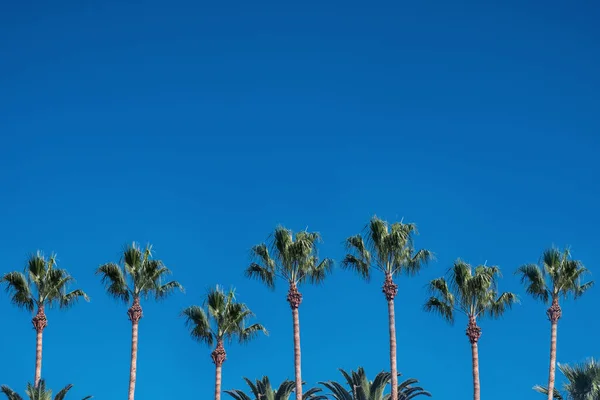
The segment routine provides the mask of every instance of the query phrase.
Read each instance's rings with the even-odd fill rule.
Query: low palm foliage
[[[258,379],[254,382],[247,378],[243,378],[250,389],[251,396],[242,391],[237,389],[224,391],[235,400],[288,400],[290,396],[294,393],[295,385],[295,381],[286,380],[276,389],[272,388],[269,378],[265,376],[261,379]],[[322,390],[319,388],[312,388],[303,393],[303,400],[327,400],[327,396],[317,394]]]
[[[588,361],[571,366],[566,364],[557,366],[565,377],[567,381],[564,383],[562,393],[555,388],[553,395],[554,399],[563,400],[600,400],[600,364],[593,359],[588,360]],[[548,395],[548,388],[541,386],[535,386],[534,389],[539,392]]]
[[[46,388],[45,381],[41,379],[36,387],[28,382],[25,394],[31,400],[64,400],[68,392],[74,385],[69,384],[61,390],[52,399],[52,390]],[[23,400],[22,397],[7,386],[4,385],[0,387],[0,391],[5,394],[8,400]],[[86,396],[81,400],[87,400],[92,398],[92,396]]]
[[[380,372],[372,382],[368,379],[363,368],[359,367],[357,371],[353,371],[349,373],[341,369],[340,370],[345,379],[349,389],[346,389],[343,384],[333,381],[319,382],[331,392],[331,396],[336,400],[389,400],[392,395],[384,393],[387,386],[391,380],[391,374],[387,372]],[[419,381],[411,378],[399,383],[397,388],[398,392],[398,400],[410,400],[416,397],[422,396],[431,397],[431,394],[419,386],[415,386]]]

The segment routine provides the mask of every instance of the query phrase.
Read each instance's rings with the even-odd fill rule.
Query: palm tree
[[[308,281],[312,283],[321,283],[332,268],[334,262],[330,259],[318,260],[316,245],[320,240],[320,234],[313,232],[302,231],[295,234],[291,231],[279,225],[270,237],[270,244],[258,244],[251,249],[254,261],[246,270],[246,276],[258,279],[270,288],[274,290],[276,278],[281,278],[289,285],[287,300],[291,307],[293,319],[294,347],[295,375],[295,394],[296,400],[302,400],[301,354],[300,341],[299,315],[298,310],[302,300],[302,296],[298,289],[299,285]]]
[[[341,266],[354,270],[363,278],[368,281],[370,278],[372,269],[376,269],[384,274],[383,292],[387,300],[388,312],[388,325],[390,341],[390,367],[392,382],[392,399],[398,399],[397,389],[398,385],[397,371],[395,313],[394,300],[399,286],[394,282],[394,278],[403,273],[410,275],[416,275],[422,266],[433,259],[433,254],[428,250],[423,249],[415,251],[413,243],[413,235],[417,233],[416,224],[399,222],[391,225],[375,216],[370,221],[365,228],[363,237],[359,234],[348,238],[345,243],[349,252],[344,259]]]
[[[220,400],[221,394],[221,382],[222,366],[226,358],[226,352],[224,346],[225,341],[231,342],[235,337],[242,343],[247,342],[256,336],[259,332],[268,333],[262,325],[257,323],[247,326],[247,321],[254,315],[245,304],[236,302],[234,289],[230,289],[226,294],[219,285],[210,290],[204,304],[207,309],[194,305],[184,309],[182,313],[186,318],[186,323],[193,338],[210,346],[217,344],[211,355],[216,368],[215,391],[215,400]]]
[[[66,291],[73,280],[67,270],[56,268],[56,255],[52,254],[48,259],[39,251],[29,257],[24,273],[15,271],[5,274],[0,281],[6,283],[6,289],[11,295],[12,304],[31,312],[37,307],[37,312],[32,321],[36,334],[36,356],[34,386],[40,382],[42,362],[42,344],[43,332],[47,325],[47,319],[44,308],[57,305],[61,308],[68,308],[81,298],[89,301],[87,295],[80,289]]]
[[[567,381],[563,386],[564,395],[554,388],[554,399],[563,400],[600,400],[600,364],[593,359],[591,359],[585,362],[574,365],[576,366],[562,365],[559,363],[558,368],[567,379]],[[547,395],[549,392],[547,387],[538,386],[534,386],[534,390]]]
[[[336,400],[389,400],[392,394],[384,394],[386,387],[390,382],[391,374],[387,372],[380,372],[373,381],[369,381],[363,368],[359,367],[357,371],[353,371],[349,373],[341,369],[340,370],[345,379],[350,390],[348,390],[341,384],[335,381],[319,382],[323,385],[331,392],[331,396]],[[399,400],[410,400],[416,397],[421,396],[431,397],[431,394],[419,386],[412,386],[418,384],[418,380],[412,378],[403,381],[397,386]]]
[[[468,264],[458,259],[448,273],[448,280],[442,277],[432,280],[429,285],[432,295],[425,305],[425,311],[437,313],[449,322],[453,324],[456,312],[462,313],[468,317],[468,323],[466,333],[471,344],[472,358],[472,368],[474,388],[474,400],[480,400],[478,341],[481,335],[481,329],[477,324],[477,318],[482,318],[486,316],[493,318],[499,318],[509,308],[519,300],[515,294],[506,291],[498,296],[497,285],[497,279],[500,275],[499,267],[480,265],[474,269]]]
[[[243,378],[250,388],[253,398],[240,390],[236,390],[224,391],[235,400],[288,400],[295,388],[295,381],[286,380],[282,382],[278,389],[273,389],[268,377],[264,376],[261,380],[257,379],[254,384],[249,378]],[[316,394],[322,391],[320,388],[312,388],[303,393],[303,400],[327,400],[326,396]]]
[[[26,394],[30,400],[52,400],[52,391],[46,389],[45,380],[40,380],[37,385],[27,384]],[[23,398],[7,386],[4,385],[0,387],[0,391],[5,394],[8,400],[23,400]],[[60,390],[54,398],[54,400],[64,400],[68,392],[72,387],[73,387],[72,383]],[[92,398],[92,396],[86,396],[81,400],[87,400]]]
[[[581,279],[588,271],[579,260],[572,260],[569,248],[562,251],[556,248],[551,248],[544,251],[540,260],[541,266],[534,264],[529,264],[521,266],[516,273],[521,276],[521,282],[525,284],[527,293],[535,299],[540,300],[546,304],[552,303],[546,312],[551,325],[550,361],[548,383],[549,392],[547,400],[551,400],[555,385],[556,352],[557,344],[557,325],[562,313],[558,300],[561,296],[565,299],[572,295],[577,298],[593,285],[593,282],[582,283]]]
[[[136,242],[126,246],[123,253],[120,266],[115,263],[108,263],[99,267],[96,273],[102,275],[102,282],[106,287],[108,294],[118,300],[127,304],[132,300],[132,304],[128,310],[128,316],[132,324],[132,339],[130,373],[128,400],[134,400],[137,364],[138,338],[138,324],[143,315],[140,302],[141,298],[148,299],[152,293],[157,300],[165,297],[176,289],[183,291],[183,287],[176,281],[163,282],[164,277],[171,272],[160,260],[152,259],[152,245],[147,245],[144,250]]]

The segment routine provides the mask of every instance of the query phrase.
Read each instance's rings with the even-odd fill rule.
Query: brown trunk
[[[42,356],[42,349],[43,331],[47,325],[47,319],[45,313],[44,305],[40,305],[42,306],[38,306],[38,310],[36,316],[32,318],[32,323],[36,332],[36,360],[35,367],[34,386],[37,387],[39,382],[41,378]]]
[[[395,313],[394,300],[397,293],[397,286],[393,281],[391,274],[386,273],[384,284],[382,290],[386,297],[388,306],[388,322],[389,334],[390,356],[391,387],[391,395],[390,400],[398,400],[398,385],[397,362],[397,349],[396,340],[395,317]]]
[[[549,375],[548,382],[548,400],[552,400],[554,391],[555,383],[556,358],[557,346],[557,327],[558,321],[562,315],[562,311],[558,302],[558,298],[554,298],[551,307],[547,311],[547,315],[551,323],[551,334],[550,357]]]
[[[215,375],[215,400],[220,400],[221,396],[222,369],[222,365],[226,359],[226,353],[223,344],[223,340],[218,340],[217,345],[215,349],[211,355],[213,362],[216,366]]]
[[[132,337],[131,352],[130,375],[129,387],[128,400],[134,400],[135,387],[136,381],[137,363],[138,341],[138,332],[139,320],[142,318],[143,314],[139,298],[134,298],[133,304],[128,311],[129,318],[132,323]]]
[[[295,376],[295,396],[296,400],[302,400],[302,389],[301,366],[301,356],[300,337],[299,314],[298,309],[302,299],[302,295],[299,293],[295,284],[291,284],[288,292],[287,299],[292,310],[293,322],[294,346]]]
[[[468,337],[471,344],[472,356],[472,368],[473,380],[474,400],[480,400],[480,387],[479,370],[478,347],[478,341],[481,335],[481,328],[477,326],[476,319],[474,316],[469,316],[469,322],[466,330],[466,334]]]

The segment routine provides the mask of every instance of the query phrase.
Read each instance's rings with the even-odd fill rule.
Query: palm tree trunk
[[[474,400],[480,400],[480,388],[479,369],[478,350],[478,346],[477,342],[473,342],[475,343],[471,343],[472,357],[472,368],[473,380]]]
[[[41,378],[42,356],[42,350],[43,331],[47,324],[47,319],[45,313],[44,305],[40,305],[37,312],[36,316],[32,318],[32,323],[36,331],[36,361],[35,365],[34,386],[37,387],[39,382]]]
[[[551,307],[547,311],[547,315],[551,323],[551,335],[550,356],[550,360],[548,384],[548,400],[553,400],[554,389],[555,385],[556,360],[557,344],[557,327],[558,321],[562,315],[562,311],[558,302],[558,298],[554,298]]]
[[[226,358],[226,353],[223,344],[223,340],[218,340],[217,345],[211,356],[216,367],[215,374],[215,400],[220,400],[221,396],[222,370],[222,366]]]
[[[389,334],[390,356],[391,386],[391,395],[390,400],[398,400],[398,385],[397,362],[397,346],[396,339],[395,316],[395,311],[394,300],[397,293],[397,285],[393,282],[392,275],[387,272],[382,290],[386,297],[388,306],[388,322]]]
[[[135,297],[133,303],[133,304],[128,311],[128,316],[132,323],[132,339],[131,350],[130,373],[128,400],[134,400],[135,386],[136,382],[137,364],[138,340],[138,331],[139,321],[143,315],[139,298]]]
[[[287,297],[289,303],[292,310],[293,322],[294,348],[295,378],[295,396],[296,400],[302,400],[303,396],[302,391],[301,362],[300,330],[299,317],[298,309],[303,297],[298,291],[296,286],[293,282],[290,286]]]
[[[472,358],[473,391],[474,395],[473,396],[474,400],[480,400],[480,388],[479,369],[478,346],[478,341],[481,335],[481,328],[477,325],[475,316],[469,316],[469,322],[467,327],[466,334],[468,337],[471,344]]]

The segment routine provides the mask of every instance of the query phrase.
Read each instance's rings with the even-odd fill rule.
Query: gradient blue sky
[[[273,293],[243,277],[251,246],[264,240],[277,224],[322,232],[321,255],[341,260],[343,238],[360,231],[371,215],[417,222],[421,233],[415,244],[433,250],[439,259],[416,278],[401,279],[397,301],[398,367],[404,375],[418,378],[438,399],[462,399],[471,397],[470,350],[462,319],[454,327],[422,311],[427,280],[442,275],[454,259],[499,265],[506,272],[500,288],[524,293],[512,272],[522,263],[535,262],[544,247],[571,245],[573,253],[593,271],[598,271],[598,172],[600,90],[599,5],[595,1],[415,2],[348,2],[334,1],[276,2],[107,1],[5,2],[0,13],[0,272],[23,268],[27,255],[37,249],[55,253],[93,300],[65,312],[50,310],[45,339],[43,374],[53,388],[73,382],[72,399],[90,393],[100,400],[126,397],[131,333],[125,307],[108,298],[93,270],[101,263],[118,260],[121,247],[129,241],[149,242],[188,290],[160,304],[144,303],[145,317],[141,322],[137,399],[211,398],[215,373],[208,349],[190,340],[179,313],[184,306],[200,303],[209,285],[233,285],[272,334],[247,346],[230,345],[223,380],[224,389],[245,388],[241,377],[293,378],[292,323],[284,286]],[[388,366],[387,311],[378,276],[369,284],[338,268],[322,287],[305,288],[301,316],[304,377],[308,383],[342,378],[336,369],[364,366],[371,377]],[[483,398],[489,400],[537,398],[530,387],[547,379],[549,329],[544,306],[523,296],[521,304],[499,321],[482,321],[480,356]],[[1,292],[0,381],[20,390],[33,378],[35,339],[28,313],[14,309]],[[597,313],[600,291],[594,290],[576,302],[566,302],[559,330],[558,361],[573,362],[600,355]]]

